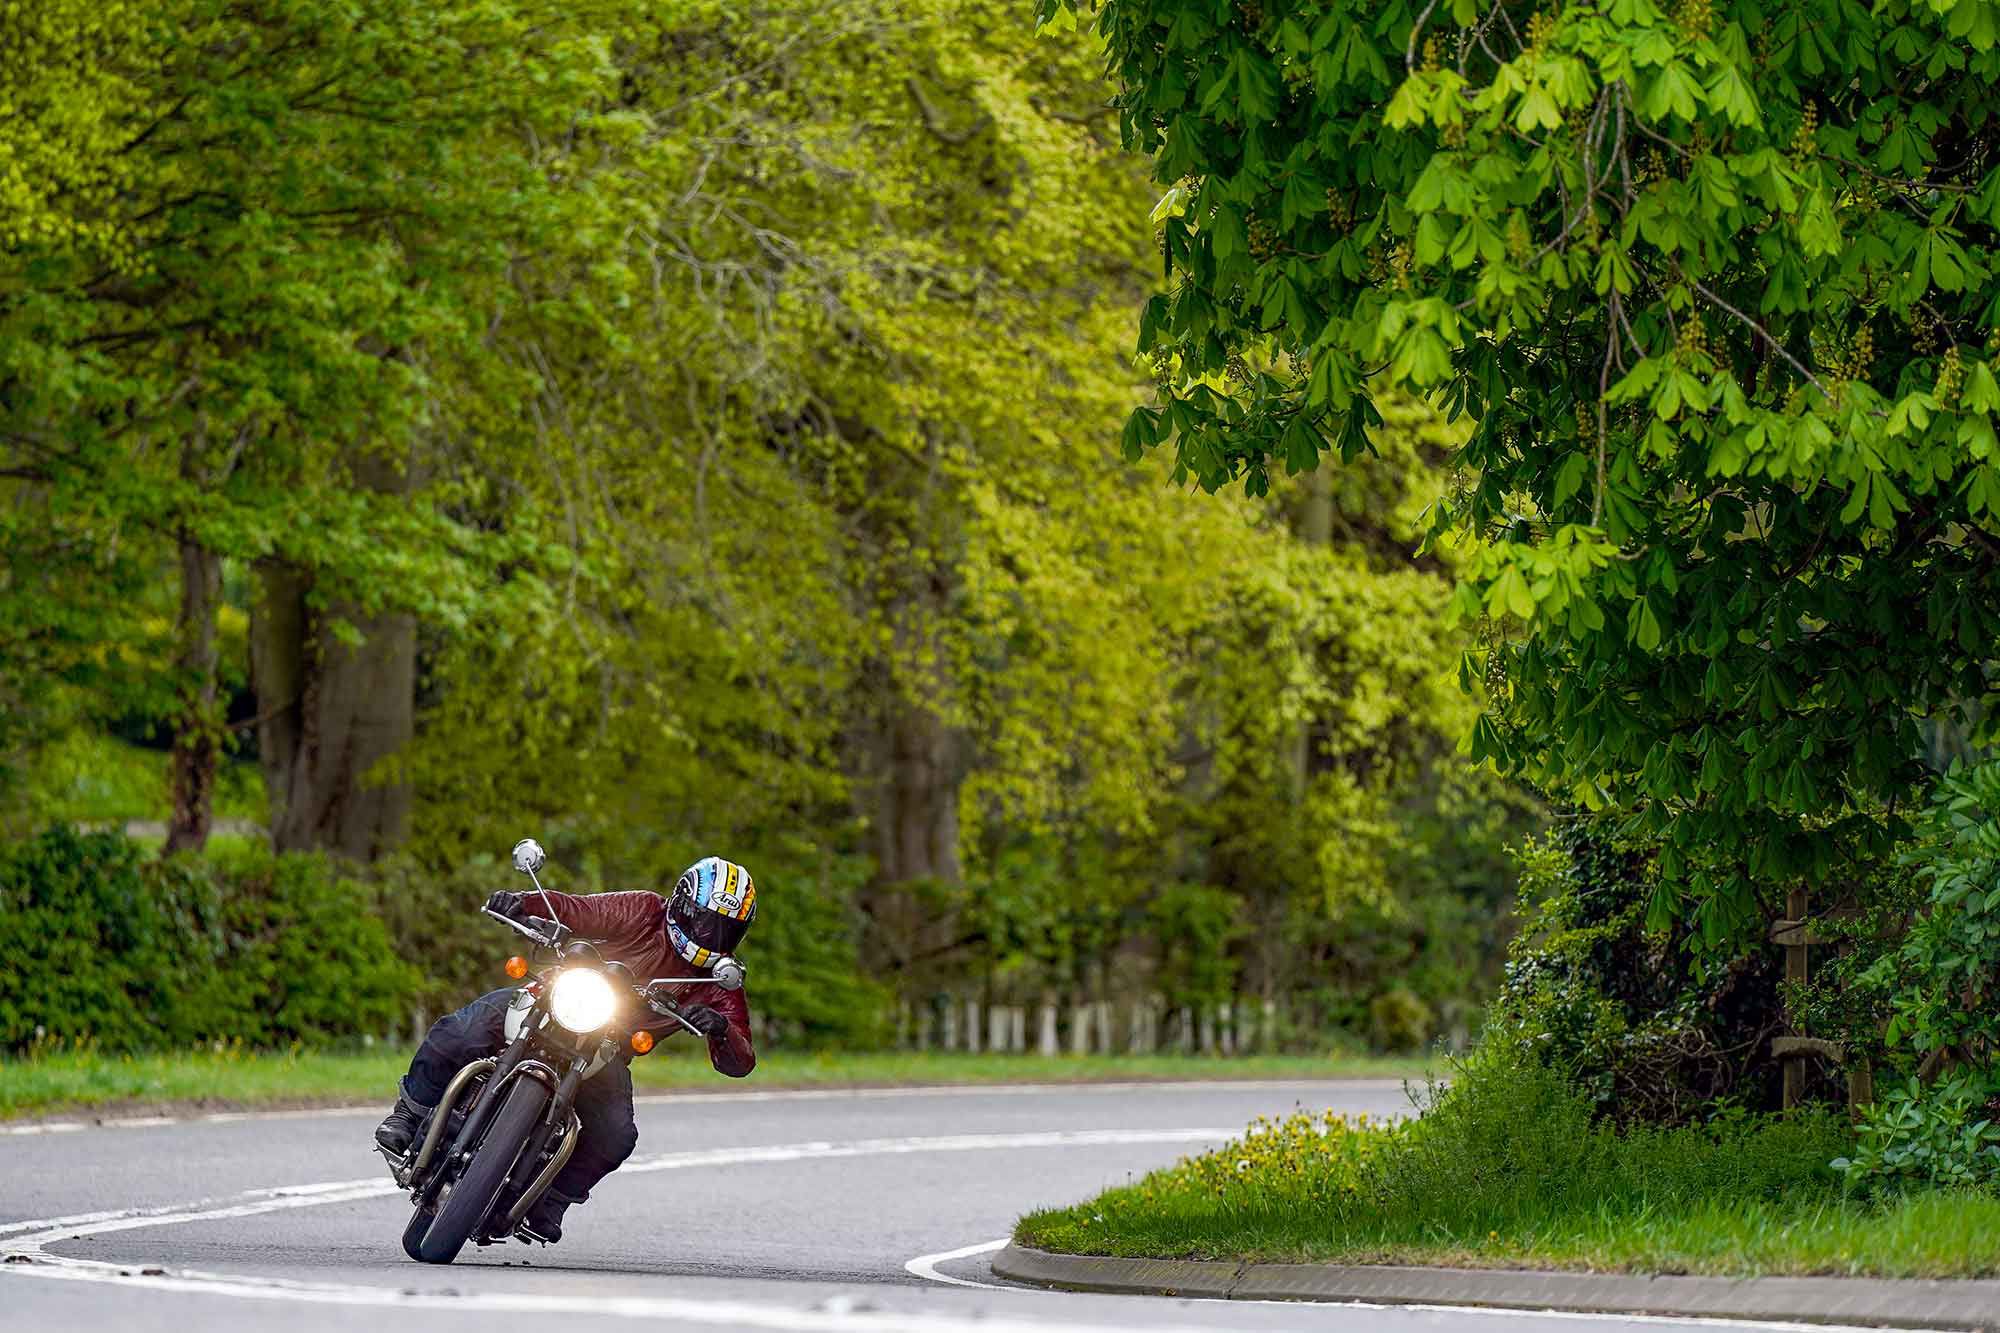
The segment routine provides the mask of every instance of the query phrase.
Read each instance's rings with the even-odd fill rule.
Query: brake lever
[[[548,937],[525,924],[488,908],[482,907],[480,912],[504,924],[543,947],[554,949],[560,947],[559,942]]]
[[[670,1000],[660,997],[654,997],[649,991],[644,993],[648,1009],[660,1016],[672,1019],[688,1032],[700,1036],[700,1032],[687,1020]]]

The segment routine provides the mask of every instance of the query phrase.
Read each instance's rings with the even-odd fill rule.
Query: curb
[[[2000,1333],[2000,1280],[1904,1280],[1804,1277],[1719,1278],[1316,1264],[1278,1264],[1120,1258],[1055,1254],[1010,1244],[992,1256],[992,1271],[1001,1278],[1039,1286],[1103,1293],[1164,1295],[1190,1298],[1343,1302],[1388,1305],[1434,1305],[1580,1313],[1698,1317]]]

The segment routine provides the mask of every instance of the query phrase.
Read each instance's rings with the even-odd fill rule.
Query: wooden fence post
[[[1874,1101],[1872,1070],[1866,1058],[1856,1053],[1852,1058],[1842,1043],[1810,1037],[1796,1030],[1772,1039],[1771,1054],[1783,1063],[1783,1104],[1788,1110],[1803,1101],[1807,1059],[1825,1059],[1846,1069],[1848,1106],[1852,1112]],[[1810,948],[1838,943],[1837,937],[1828,937],[1812,929],[1807,891],[1801,888],[1787,892],[1787,915],[1773,924],[1769,939],[1786,950],[1785,977],[1787,984],[1805,985],[1810,976]],[[1856,909],[1838,909],[1821,913],[1820,920],[1853,919],[1860,914]],[[1796,1029],[1801,1023],[1787,1006],[1786,1026]]]
[[[1787,985],[1804,985],[1808,979],[1809,955],[1807,912],[1809,906],[1807,892],[1803,887],[1794,887],[1787,894],[1787,921],[1779,924],[1792,926],[1785,942],[1785,981]],[[1807,1052],[1796,1048],[1782,1052],[1778,1049],[1781,1039],[1773,1042],[1772,1053],[1783,1061],[1783,1107],[1788,1110],[1797,1106],[1803,1098]],[[1796,1017],[1787,1003],[1785,1016],[1787,1027],[1797,1027]],[[1803,1033],[1787,1033],[1795,1041]]]

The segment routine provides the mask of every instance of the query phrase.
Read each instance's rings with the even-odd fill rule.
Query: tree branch
[[[1698,280],[1690,276],[1687,280],[1694,289],[1715,306],[1740,322],[1765,341],[1766,345],[1786,362],[1815,388],[1830,404],[1834,397],[1824,384],[1804,365],[1799,361],[1760,324],[1724,300]]]

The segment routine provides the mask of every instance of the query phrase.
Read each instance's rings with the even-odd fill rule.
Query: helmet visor
[[[749,920],[730,917],[690,903],[684,898],[677,898],[670,906],[670,914],[675,923],[695,944],[716,954],[730,954],[739,946],[750,925]]]

